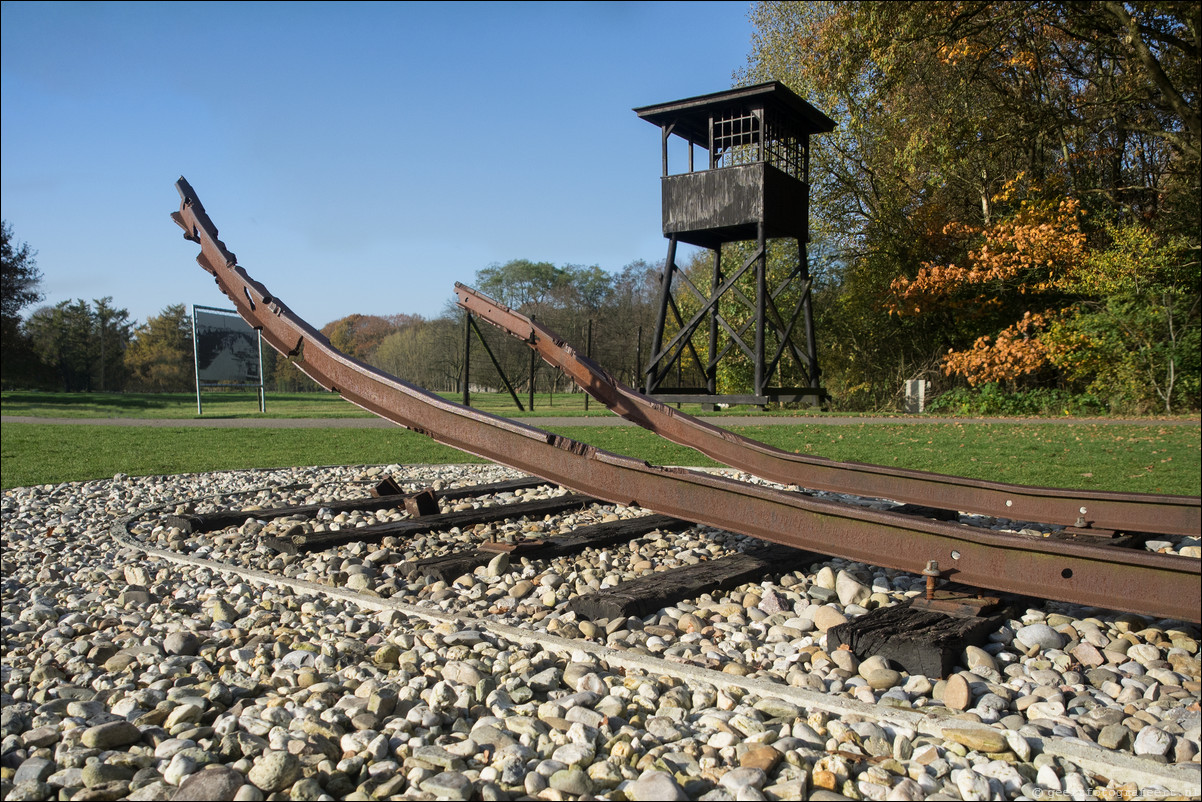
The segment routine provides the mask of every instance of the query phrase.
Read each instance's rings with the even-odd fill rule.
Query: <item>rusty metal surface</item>
[[[261,330],[264,338],[314,380],[366,410],[458,449],[553,481],[565,487],[612,502],[632,505],[793,547],[917,573],[933,558],[945,567],[944,576],[971,585],[1096,606],[1195,621],[1202,619],[1199,561],[1101,546],[1030,541],[950,523],[915,520],[876,511],[850,508],[788,492],[686,470],[652,466],[510,420],[460,406],[341,354],[318,332],[245,272],[218,238],[218,233],[190,186],[181,178],[177,183],[182,207],[171,217],[202,250],[197,259],[251,325]]]
[[[542,325],[461,284],[455,285],[459,305],[524,342],[614,413],[674,442],[690,447],[720,462],[779,483],[939,507],[955,504],[956,509],[1024,521],[1035,521],[1081,528],[1082,520],[1090,529],[1128,531],[1197,536],[1202,532],[1202,502],[1197,498],[1167,495],[1071,490],[1023,486],[827,459],[787,452],[707,423],[637,392],[622,384],[600,366],[575,351]]]

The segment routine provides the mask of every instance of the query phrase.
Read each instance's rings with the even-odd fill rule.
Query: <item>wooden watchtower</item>
[[[639,117],[661,127],[663,156],[662,193],[663,233],[669,240],[656,327],[645,373],[645,393],[666,401],[700,402],[708,409],[715,403],[764,405],[772,401],[819,401],[826,396],[821,388],[810,294],[810,277],[807,258],[810,134],[833,131],[835,123],[779,82],[772,82],[633,109]],[[721,359],[737,347],[755,364],[752,393],[720,395],[717,391],[717,370]],[[767,240],[788,237],[798,240],[798,263],[778,285],[767,286]],[[679,241],[713,250],[713,265],[708,287],[699,287],[674,262]],[[804,387],[768,387],[768,380],[787,353],[801,370]],[[757,245],[750,258],[734,271],[724,272],[721,253],[723,243],[754,241]],[[703,387],[664,386],[674,370],[680,377],[686,350],[690,352],[705,383]],[[688,172],[669,173],[669,138],[675,134],[688,142]],[[721,314],[718,302],[730,293],[747,307],[750,318],[738,328]],[[674,292],[685,289],[702,304],[700,309],[684,320]],[[708,350],[704,359],[692,343],[702,323],[708,323]],[[776,301],[796,283],[797,300],[791,309],[779,310]],[[751,298],[735,285],[749,270],[754,270],[754,292]],[[698,146],[708,152],[708,164],[701,170],[695,168],[694,149]],[[670,311],[676,320],[675,332],[665,344],[665,327]],[[799,321],[804,332],[804,350],[795,342]],[[769,339],[774,340],[774,354],[766,353]],[[719,328],[727,335],[720,347]]]

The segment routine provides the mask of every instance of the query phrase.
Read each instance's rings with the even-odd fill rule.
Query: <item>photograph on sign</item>
[[[198,380],[205,383],[227,382],[238,383],[260,383],[260,368],[258,333],[237,315],[194,307],[194,314],[196,359]]]

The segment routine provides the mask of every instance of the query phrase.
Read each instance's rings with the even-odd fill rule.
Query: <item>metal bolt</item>
[[[932,600],[934,593],[936,580],[940,576],[940,572],[938,562],[930,559],[922,573],[926,578],[926,600]]]

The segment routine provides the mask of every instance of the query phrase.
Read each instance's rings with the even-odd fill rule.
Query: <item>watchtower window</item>
[[[762,137],[761,111],[756,109],[725,112],[720,116],[715,116],[712,121],[711,169],[757,163],[762,160],[761,145]]]
[[[800,138],[789,132],[790,126],[783,124],[778,115],[767,110],[755,108],[729,112],[713,117],[712,125],[711,169],[752,164],[765,161],[793,178],[803,181],[808,181],[808,148],[804,138]]]
[[[766,161],[797,180],[808,182],[808,142],[788,132],[790,127],[783,125],[777,114],[766,112],[764,123],[764,137],[767,152]]]

